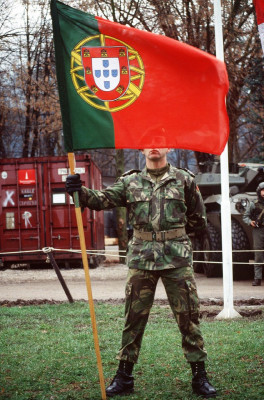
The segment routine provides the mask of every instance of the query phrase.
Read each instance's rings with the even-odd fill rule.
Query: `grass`
[[[0,315],[0,399],[39,400],[101,400],[101,394],[88,307],[83,301],[70,304],[12,307],[1,307]],[[201,324],[209,357],[207,368],[210,381],[218,390],[218,399],[257,400],[264,400],[264,318],[250,319],[243,318],[242,320],[230,320],[226,321],[204,320]],[[189,400],[198,398],[191,391],[191,372],[182,352],[180,335],[169,308],[155,305],[152,310],[149,322],[145,334],[139,361],[134,370],[135,382],[135,393],[128,398],[132,400]],[[95,304],[98,331],[106,385],[110,382],[117,368],[115,354],[119,347],[123,321],[123,305]]]

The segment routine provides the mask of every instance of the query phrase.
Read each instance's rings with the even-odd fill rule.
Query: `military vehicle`
[[[249,202],[257,199],[256,189],[259,183],[264,181],[264,168],[263,164],[243,163],[230,166],[229,178],[231,217],[232,236],[233,260],[233,274],[234,280],[248,279],[253,277],[253,267],[254,253],[245,250],[253,250],[252,228],[243,222],[242,216]],[[207,277],[222,276],[221,251],[222,247],[221,234],[221,184],[220,163],[216,162],[211,165],[210,172],[205,167],[205,172],[197,173],[196,180],[204,200],[207,212],[208,225],[207,232],[202,238],[192,238],[194,250],[205,251],[200,253],[194,253],[194,261],[199,259],[199,263],[194,263],[194,268],[195,272],[204,272]],[[250,259],[252,261],[249,265]]]

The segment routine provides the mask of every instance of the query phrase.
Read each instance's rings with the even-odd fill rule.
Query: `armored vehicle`
[[[235,280],[247,279],[253,277],[253,267],[254,253],[246,250],[253,250],[252,232],[252,228],[243,222],[242,215],[246,208],[248,203],[257,199],[256,190],[258,184],[264,180],[264,168],[263,164],[243,163],[230,166],[229,178],[231,217],[233,257],[233,275]],[[207,233],[201,238],[193,238],[194,250],[204,250],[204,253],[194,253],[194,260],[205,261],[202,263],[194,263],[194,268],[196,272],[204,272],[207,277],[221,276],[222,272],[222,266],[221,262],[222,258],[221,251],[222,247],[221,238],[221,184],[220,163],[218,162],[211,165],[211,170],[196,174],[196,180],[204,200],[207,212],[208,226]]]

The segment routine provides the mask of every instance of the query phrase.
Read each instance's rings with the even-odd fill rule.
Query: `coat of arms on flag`
[[[106,35],[96,35],[85,38],[74,47],[71,52],[71,75],[74,86],[77,92],[82,98],[86,102],[93,107],[109,112],[114,112],[119,111],[131,105],[140,95],[144,85],[145,71],[142,59],[137,51],[122,41]]]
[[[85,72],[85,81],[87,85],[98,98],[104,101],[112,101],[117,99],[126,93],[128,87],[130,82],[130,70],[128,61],[127,50],[125,46],[117,46],[115,47],[82,47],[82,61]]]

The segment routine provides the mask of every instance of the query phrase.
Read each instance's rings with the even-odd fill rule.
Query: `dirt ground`
[[[0,271],[0,305],[5,306],[50,303],[54,303],[68,301],[66,294],[55,272],[52,268],[44,269],[9,269]],[[93,298],[96,301],[119,302],[123,302],[124,298],[124,291],[127,271],[127,267],[122,264],[108,262],[101,265],[95,269],[90,269],[89,273],[91,281]],[[251,287],[251,281],[235,281],[233,287],[234,305],[236,310],[242,315],[252,315],[261,314],[264,310],[264,286],[256,287]],[[202,274],[195,274],[196,278],[198,293],[201,301],[201,310],[206,315],[217,315],[223,308],[223,289],[222,278],[207,278]],[[85,280],[85,275],[83,269],[61,269],[61,273],[68,289],[74,301],[81,300],[86,301],[88,297]],[[155,301],[163,304],[167,304],[167,299],[165,291],[161,282],[159,281],[155,297]]]

